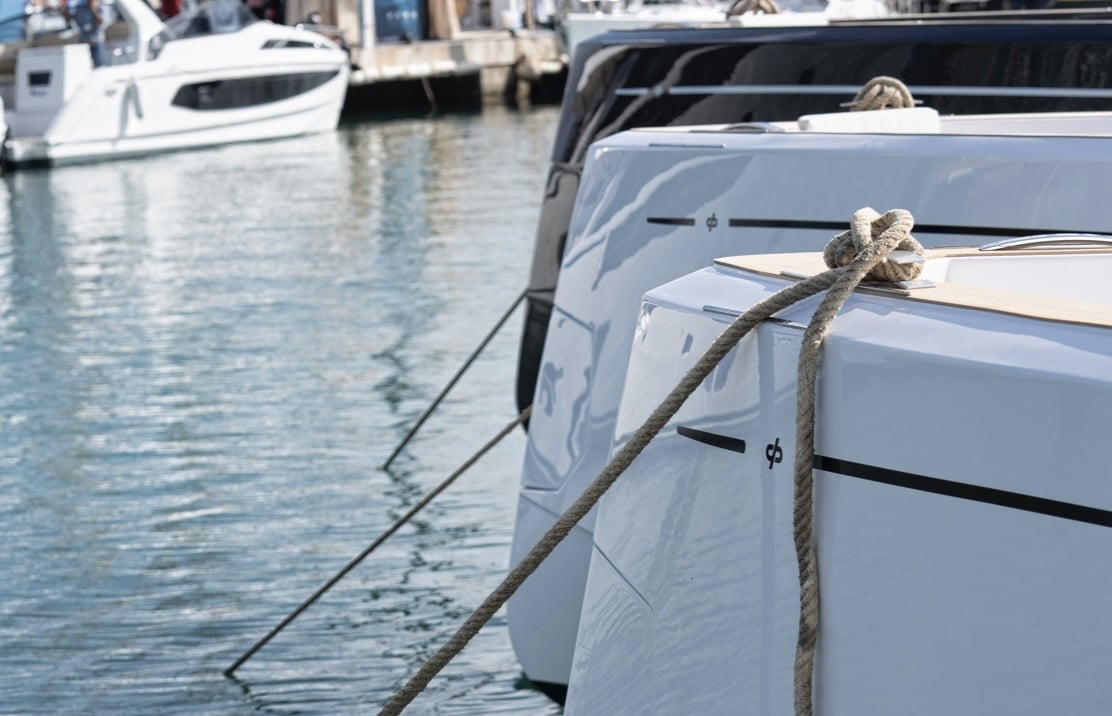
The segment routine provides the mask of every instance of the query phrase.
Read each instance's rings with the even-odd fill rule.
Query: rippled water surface
[[[514,417],[513,384],[521,316],[516,313],[388,471],[380,465],[525,285],[556,109],[516,112],[490,107],[476,114],[346,124],[330,135],[8,175],[0,183],[0,511],[5,542],[0,558],[0,713],[197,714],[373,713],[496,585],[507,566],[523,438],[516,432],[238,670],[232,680],[221,672]],[[558,709],[536,692],[514,686],[519,674],[501,614],[405,713],[556,714]]]

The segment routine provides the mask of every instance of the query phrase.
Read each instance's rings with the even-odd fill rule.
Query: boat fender
[[[131,103],[135,115],[139,120],[143,119],[143,112],[139,94],[139,90],[136,81],[132,78],[126,88],[125,93],[125,103]]]

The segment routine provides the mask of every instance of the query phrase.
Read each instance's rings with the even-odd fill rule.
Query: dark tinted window
[[[309,91],[326,83],[338,75],[338,71],[328,71],[287,75],[277,75],[192,84],[181,87],[172,101],[173,105],[199,110],[218,110],[240,108],[280,101]]]

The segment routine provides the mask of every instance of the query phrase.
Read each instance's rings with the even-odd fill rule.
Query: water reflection
[[[359,124],[317,137],[7,175],[0,186],[0,328],[0,514],[8,541],[0,569],[8,578],[0,589],[0,711],[26,713],[355,713],[382,703],[498,581],[506,566],[522,440],[516,435],[246,665],[229,681],[219,672],[513,417],[514,320],[387,474],[377,467],[525,283],[555,111],[516,114],[496,109],[475,115]],[[503,624],[494,624],[421,702],[412,713],[552,713],[543,697],[513,689],[517,671]]]

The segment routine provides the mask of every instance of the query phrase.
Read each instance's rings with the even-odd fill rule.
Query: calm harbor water
[[[228,679],[221,672],[514,417],[513,387],[520,313],[513,317],[389,471],[380,464],[524,287],[557,109],[486,109],[474,114],[351,123],[322,136],[8,175],[0,182],[0,509],[5,546],[0,556],[0,714],[372,714],[438,647],[506,573],[524,437],[517,431]],[[406,714],[557,714],[559,710],[538,693],[515,686],[519,673],[501,614],[410,708]]]

